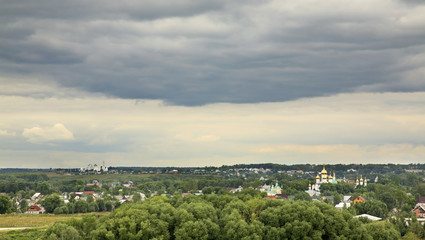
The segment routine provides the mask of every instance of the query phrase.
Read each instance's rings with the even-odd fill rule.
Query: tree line
[[[244,191],[235,195],[223,195],[211,194],[200,196],[189,195],[185,197],[177,196],[170,198],[159,196],[142,202],[123,205],[113,211],[110,215],[99,218],[87,216],[80,220],[73,220],[55,224],[45,232],[44,239],[180,239],[236,239],[368,239],[398,239],[402,236],[399,229],[395,224],[388,221],[376,222],[369,222],[364,219],[357,219],[347,210],[341,211],[326,203],[317,202],[280,200],[259,198],[258,193],[251,191]],[[407,229],[408,233],[418,234],[417,229]]]

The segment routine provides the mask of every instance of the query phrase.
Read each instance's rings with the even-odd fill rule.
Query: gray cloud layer
[[[356,91],[424,91],[425,55],[425,6],[419,1],[308,1],[220,1],[52,1],[0,1],[0,71],[7,76],[33,78],[49,83],[53,81],[62,86],[124,98],[159,99],[175,104],[188,105],[199,105],[217,102],[241,103],[278,101]]]
[[[87,164],[105,161],[114,166],[205,166],[242,163],[272,162],[286,164],[307,163],[423,163],[425,158],[425,92],[409,93],[364,93],[344,94],[274,103],[232,104],[224,103],[193,107],[164,105],[161,101],[138,101],[126,99],[86,96],[82,98],[38,98],[3,95],[0,88],[0,162],[3,167],[81,167]],[[49,87],[37,91],[44,94],[66,91]],[[15,89],[21,86],[32,88],[36,86],[18,84]]]

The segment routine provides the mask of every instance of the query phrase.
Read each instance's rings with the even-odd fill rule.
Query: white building
[[[278,182],[276,179],[276,183],[274,186],[273,184],[271,185],[264,184],[260,189],[261,192],[267,192],[267,196],[276,196],[278,194],[282,194],[282,190],[278,183]]]
[[[36,202],[42,198],[44,196],[40,193],[35,193],[31,198],[32,201]]]
[[[348,208],[352,205],[351,204],[350,202],[340,202],[339,204],[335,205],[335,208],[340,210]]]
[[[306,191],[310,196],[319,195],[320,193],[320,185],[323,183],[330,183],[337,184],[335,170],[333,173],[333,177],[330,171],[329,176],[328,173],[325,168],[325,166],[323,166],[323,168],[321,172],[317,174],[316,178],[316,182],[313,184],[309,184],[309,187],[307,191]]]
[[[372,221],[380,221],[383,219],[381,218],[367,214],[362,214],[360,215],[354,216],[354,218],[357,218],[362,217],[367,218]]]
[[[95,173],[102,172],[108,172],[108,168],[105,164],[105,162],[104,161],[102,165],[93,164],[95,165],[89,164],[86,168],[82,168],[81,167],[80,172],[97,172]]]
[[[360,180],[357,176],[356,183],[356,187],[360,186],[361,187],[366,187],[367,185],[367,181],[366,177],[364,180],[361,174],[360,176]]]

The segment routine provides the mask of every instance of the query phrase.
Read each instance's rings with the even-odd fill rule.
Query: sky
[[[151,1],[69,0],[12,1],[0,0],[0,124],[0,168],[20,167],[31,168],[85,167],[90,163],[105,163],[110,166],[216,166],[245,163],[311,164],[386,163],[425,163],[425,2],[417,0],[337,0],[259,1],[211,0]]]

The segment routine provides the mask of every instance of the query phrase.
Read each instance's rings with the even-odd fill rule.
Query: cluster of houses
[[[72,195],[75,200],[87,200],[88,198],[92,198],[95,200],[99,199],[103,197],[103,193],[97,193],[94,191],[82,191],[80,192],[64,193],[60,195],[61,200],[65,202],[63,203],[68,203]],[[45,209],[40,203],[43,198],[43,194],[38,192],[34,194],[31,198],[27,200],[29,207],[24,213],[27,214],[41,214],[45,213]],[[134,188],[135,186],[132,181],[122,182],[124,183],[114,182],[110,183],[110,186],[113,188],[118,185],[122,185],[123,187]],[[125,203],[132,200],[133,195],[125,195],[123,196],[119,195],[114,197],[121,203]],[[100,188],[104,185],[102,183],[94,179],[91,183],[87,183],[86,186],[95,186]],[[147,197],[142,193],[140,193],[142,201]],[[19,206],[21,201],[17,200],[16,205]]]
[[[25,213],[26,214],[40,214],[45,213],[45,211],[44,207],[40,204],[40,200],[44,197],[43,194],[39,193],[35,193],[31,198],[29,202],[29,207]],[[81,192],[74,192],[69,194],[67,193],[60,195],[60,198],[66,203],[68,203],[70,197],[72,193],[73,195],[75,200],[77,200],[81,199],[86,200],[90,197],[94,199],[98,199],[101,198],[101,194],[97,194],[93,191],[85,191]]]
[[[25,213],[28,214],[41,214],[45,212],[45,209],[39,204],[37,203],[42,199],[43,195],[40,193],[35,193],[31,198],[28,203],[29,203],[29,207]]]

